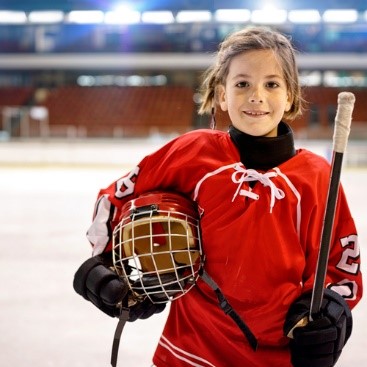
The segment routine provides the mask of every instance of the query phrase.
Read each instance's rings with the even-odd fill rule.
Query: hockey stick
[[[346,92],[341,92],[338,96],[338,105],[335,120],[333,140],[333,154],[332,158],[330,179],[327,198],[327,202],[325,211],[321,238],[315,278],[313,286],[310,310],[310,315],[309,320],[311,321],[318,316],[321,306],[324,293],[324,284],[327,271],[327,267],[330,249],[330,244],[335,214],[335,210],[338,197],[340,179],[343,157],[347,145],[355,99],[354,93]]]

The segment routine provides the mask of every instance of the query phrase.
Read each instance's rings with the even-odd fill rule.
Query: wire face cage
[[[127,203],[123,209],[120,223],[115,228],[113,238],[113,249],[112,253],[114,266],[117,273],[128,280],[131,291],[137,298],[147,296],[154,303],[164,303],[178,298],[184,295],[194,286],[199,275],[199,271],[202,265],[202,252],[198,214],[193,202],[182,196],[175,193],[164,193],[158,192],[144,195]]]

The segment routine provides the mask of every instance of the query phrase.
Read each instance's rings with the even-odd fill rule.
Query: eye
[[[236,87],[240,88],[244,88],[249,86],[249,83],[245,81],[241,81],[241,82],[236,83]]]
[[[271,89],[272,89],[276,88],[280,86],[279,83],[272,81],[270,81],[266,83],[266,86]]]

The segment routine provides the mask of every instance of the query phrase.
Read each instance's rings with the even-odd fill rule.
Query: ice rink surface
[[[1,236],[0,275],[0,367],[101,367],[110,365],[110,353],[117,320],[106,316],[75,293],[72,287],[74,273],[79,266],[92,253],[84,234],[90,223],[95,199],[99,188],[104,187],[127,171],[128,167],[90,168],[75,165],[66,167],[59,165],[55,168],[51,165],[0,165],[0,232]],[[148,367],[166,317],[166,312],[146,320],[127,324],[121,339],[118,367]],[[342,174],[342,180],[359,233],[362,256],[362,269],[366,283],[366,264],[363,260],[367,249],[366,206],[367,169],[345,168]],[[354,332],[338,363],[338,367],[363,367],[367,365],[367,296],[354,310]],[[131,158],[133,164],[138,162]]]

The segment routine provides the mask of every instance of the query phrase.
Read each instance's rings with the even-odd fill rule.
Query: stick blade
[[[343,153],[345,152],[349,135],[352,118],[352,114],[354,106],[355,100],[355,95],[350,92],[342,92],[338,94],[338,104],[337,111],[335,119],[334,131],[333,142],[333,150],[339,153]]]

